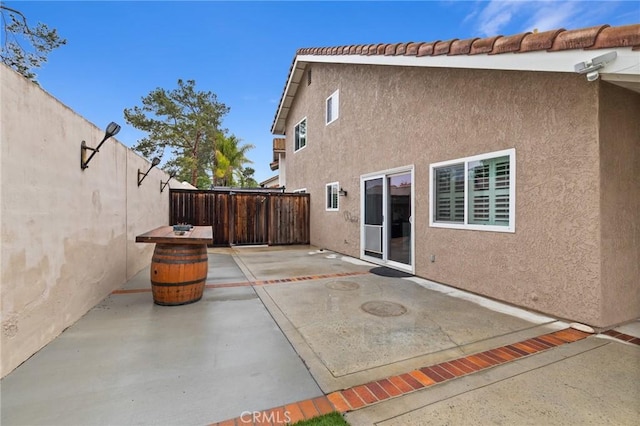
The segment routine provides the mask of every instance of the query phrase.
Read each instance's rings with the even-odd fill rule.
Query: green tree
[[[245,188],[256,188],[259,186],[258,182],[254,179],[255,169],[248,167],[242,169],[236,170],[236,174],[238,178],[239,186]]]
[[[168,173],[171,171],[175,172],[175,178],[181,182],[191,182],[192,176],[190,158],[184,157],[180,157],[178,158],[173,158],[165,162],[163,169]],[[206,173],[199,173],[196,182],[195,186],[200,189],[208,189],[212,186],[212,181],[209,175]]]
[[[2,45],[0,53],[0,58],[2,62],[27,78],[35,82],[36,75],[34,69],[41,67],[47,60],[48,53],[65,44],[66,40],[59,36],[56,29],[51,29],[45,24],[39,23],[34,27],[29,25],[25,16],[19,11],[0,4],[0,13],[2,21],[3,30]]]
[[[237,172],[243,170],[244,164],[253,162],[247,158],[247,152],[255,147],[253,144],[241,144],[241,140],[233,135],[220,135],[217,140],[216,151],[216,161],[211,163],[213,167],[213,173],[215,184],[221,186],[232,186],[237,185],[234,177],[238,176]]]
[[[225,133],[220,128],[222,117],[229,112],[229,108],[217,100],[217,96],[209,91],[196,91],[194,80],[178,80],[178,89],[168,91],[161,88],[155,89],[142,99],[142,105],[124,110],[125,122],[148,134],[132,148],[146,157],[162,156],[166,148],[170,149],[173,158],[164,165],[178,171],[178,178],[188,182],[199,188],[208,188],[212,182],[208,172],[211,168],[211,163],[215,162],[216,138]]]

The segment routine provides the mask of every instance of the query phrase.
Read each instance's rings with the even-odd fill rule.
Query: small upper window
[[[327,98],[326,103],[326,123],[327,125],[331,123],[337,119],[339,115],[339,91],[335,91],[331,96]]]
[[[295,126],[294,151],[297,151],[305,147],[307,142],[307,120],[308,119],[304,118]]]
[[[334,182],[326,185],[326,210],[330,211],[334,211],[339,209],[338,201],[339,199],[339,182]]]

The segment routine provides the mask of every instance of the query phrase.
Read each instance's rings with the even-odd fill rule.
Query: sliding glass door
[[[361,252],[362,258],[373,262],[413,271],[413,173],[412,169],[401,169],[373,175],[368,175],[361,178],[362,194],[362,248]]]
[[[364,180],[364,219],[363,223],[364,243],[364,251],[365,255],[374,257],[378,259],[383,259],[383,236],[384,202],[383,204],[384,181],[384,177],[377,177]]]
[[[408,265],[412,265],[411,252],[411,240],[412,234],[411,230],[412,210],[412,182],[411,173],[404,174],[387,177],[389,216],[390,220],[388,238],[388,260]]]

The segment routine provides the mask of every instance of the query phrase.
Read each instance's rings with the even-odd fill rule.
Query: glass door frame
[[[361,175],[360,180],[360,212],[361,222],[360,229],[361,233],[360,250],[360,258],[366,261],[415,274],[415,188],[416,184],[415,179],[414,166],[410,165]],[[409,172],[411,176],[411,216],[410,220],[411,230],[411,264],[405,264],[393,261],[388,259],[390,238],[388,217],[389,213],[390,200],[388,184],[388,178],[397,175],[408,174]],[[365,182],[371,180],[380,178],[383,180],[383,198],[382,196],[383,210],[382,243],[382,259],[365,254]]]

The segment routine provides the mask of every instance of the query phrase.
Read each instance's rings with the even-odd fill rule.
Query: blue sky
[[[247,155],[253,160],[257,181],[263,181],[274,174],[269,168],[273,137],[270,130],[294,55],[298,48],[360,44],[442,40],[502,34],[509,35],[536,28],[540,31],[558,28],[572,29],[602,24],[617,25],[640,23],[640,1],[628,1],[375,1],[332,1],[312,2],[290,1],[233,2],[213,1],[178,2],[174,1],[67,1],[5,1],[5,5],[23,12],[31,24],[43,22],[67,39],[67,44],[52,53],[47,63],[37,73],[37,79],[44,89],[76,112],[102,129],[112,120],[123,126],[116,139],[131,147],[144,135],[124,122],[123,110],[140,104],[141,98],[156,88],[175,89],[178,79],[194,79],[198,90],[214,92],[231,110],[223,119],[223,126],[243,141],[257,146]]]

